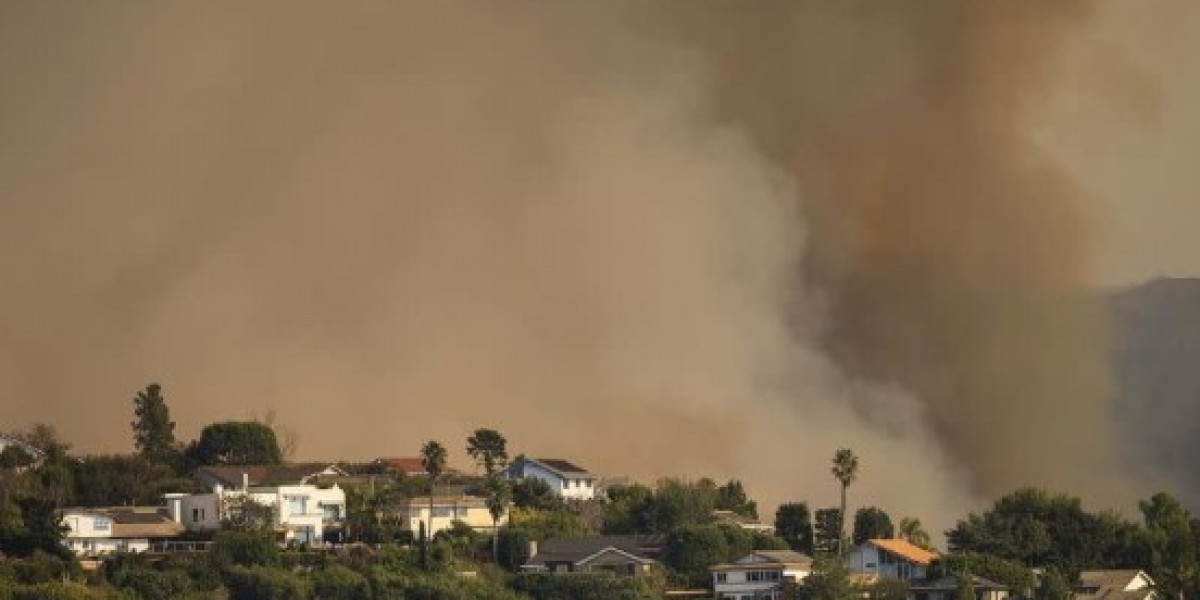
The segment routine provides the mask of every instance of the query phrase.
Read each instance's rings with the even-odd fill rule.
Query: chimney
[[[249,486],[249,478],[248,473],[244,472],[242,474],[242,491],[248,490]]]
[[[537,555],[538,551],[538,542],[535,540],[530,540],[528,543],[528,554],[530,558],[532,558]]]

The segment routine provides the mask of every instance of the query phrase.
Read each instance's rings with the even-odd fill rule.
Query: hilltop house
[[[534,459],[521,456],[511,463],[506,471],[507,476],[512,479],[535,478],[543,481],[558,495],[565,499],[590,500],[595,497],[595,482],[597,477],[585,469],[565,460],[548,458]]]
[[[1079,577],[1080,583],[1074,590],[1074,598],[1081,600],[1101,599],[1110,600],[1155,600],[1164,597],[1154,591],[1154,581],[1142,570],[1093,570],[1081,572]]]
[[[115,508],[70,508],[62,511],[61,523],[65,527],[63,544],[79,556],[98,556],[114,552],[147,552],[154,542],[178,536],[184,529],[182,525],[173,521],[157,507],[119,507]]]
[[[540,543],[530,542],[530,558],[521,567],[521,571],[555,573],[608,572],[623,575],[633,575],[650,571],[659,563],[651,557],[661,542],[661,536],[648,536],[629,535],[625,536],[598,536],[549,539]]]
[[[933,560],[937,558],[937,554],[901,539],[871,539],[852,549],[845,557],[845,563],[852,574],[874,574],[884,577],[904,580],[925,579],[927,569]]]
[[[713,576],[713,584],[714,596],[719,600],[750,600],[783,598],[783,587],[786,582],[800,582],[812,573],[812,559],[804,554],[788,550],[760,550],[743,557],[732,563],[715,565],[709,569]]]
[[[272,526],[283,541],[307,544],[319,543],[338,538],[347,513],[345,493],[339,486],[319,487],[306,482],[324,475],[335,476],[342,473],[334,467],[317,467],[313,465],[249,466],[220,465],[199,468],[196,477],[212,486],[211,493],[195,494],[172,493],[165,496],[167,511],[172,520],[190,530],[218,530],[224,521],[236,516],[241,504],[247,500],[270,508]]]
[[[420,523],[424,522],[430,536],[450,527],[457,520],[478,531],[491,532],[493,525],[491,515],[483,498],[464,495],[452,496],[442,495],[433,497],[432,518],[430,520],[430,496],[415,497],[401,500],[397,506],[396,511],[403,528],[417,536],[420,527]],[[497,521],[497,526],[502,526],[508,522],[508,508],[504,512]]]

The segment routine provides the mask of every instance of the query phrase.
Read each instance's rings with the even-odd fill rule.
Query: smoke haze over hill
[[[545,3],[396,5],[387,3],[6,3],[0,7],[0,66],[10,79],[0,93],[0,263],[7,284],[0,324],[0,391],[9,421],[52,421],[81,449],[127,449],[131,394],[150,380],[160,381],[185,435],[216,419],[251,416],[272,408],[299,433],[302,455],[336,458],[414,453],[424,439],[441,438],[454,451],[475,426],[496,426],[519,451],[567,456],[604,473],[739,475],[768,498],[834,498],[827,463],[835,448],[850,445],[864,457],[860,496],[900,514],[943,515],[1020,484],[1052,485],[1114,502],[1129,497],[1102,477],[1121,470],[1113,448],[1108,326],[1102,304],[1082,298],[1091,246],[1085,217],[1091,200],[1032,140],[1064,46],[1090,19],[1090,3],[967,3],[950,1],[914,3],[763,2],[751,10],[725,3]]]

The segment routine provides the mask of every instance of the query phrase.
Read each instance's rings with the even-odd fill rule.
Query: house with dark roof
[[[1164,597],[1154,591],[1155,582],[1142,570],[1092,570],[1081,572],[1079,577],[1080,583],[1074,590],[1076,599],[1089,600],[1095,599],[1114,600],[1156,600]]]
[[[920,579],[909,582],[908,600],[955,600],[958,596],[960,581],[959,577],[951,575],[932,580],[926,579]],[[970,575],[970,581],[976,600],[1007,600],[1011,594],[1006,586],[978,576]]]
[[[901,539],[871,539],[857,546],[845,555],[845,563],[851,573],[864,574],[874,574],[891,579],[912,580],[925,578],[928,567],[938,557],[936,553]]]
[[[583,468],[564,459],[550,458],[531,458],[520,456],[511,463],[506,471],[507,476],[512,479],[535,478],[543,481],[559,496],[566,499],[589,500],[595,498],[595,484],[597,477]]]
[[[195,478],[209,488],[221,487],[227,489],[243,489],[249,487],[258,487],[288,485],[301,485],[314,483],[323,478],[347,477],[347,473],[336,465],[328,463],[291,463],[276,465],[211,465],[199,467],[194,474]]]
[[[714,596],[720,600],[778,599],[784,597],[784,588],[786,583],[799,583],[812,573],[812,559],[808,555],[789,550],[759,550],[751,553],[731,563],[714,565],[710,569],[712,576]]]
[[[184,531],[184,527],[174,521],[158,507],[116,507],[112,508],[69,508],[62,511],[61,522],[65,529],[63,543],[79,556],[99,556],[115,552],[147,552],[154,542],[175,538]]]
[[[551,573],[609,572],[624,575],[633,575],[650,571],[659,564],[650,556],[661,547],[661,536],[602,536],[559,538],[539,542],[531,542],[530,557],[521,567],[521,571]]]

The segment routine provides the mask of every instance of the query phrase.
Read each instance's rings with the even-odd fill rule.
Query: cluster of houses
[[[77,508],[63,511],[66,545],[81,556],[93,557],[113,552],[163,551],[192,543],[175,541],[188,531],[215,531],[249,501],[263,507],[282,543],[316,545],[340,542],[347,513],[345,492],[339,484],[354,482],[356,477],[333,465],[324,464],[204,466],[194,474],[211,491],[196,494],[166,493],[162,507]],[[522,571],[559,574],[597,572],[633,575],[659,568],[664,542],[662,534],[561,538],[532,543]],[[900,539],[871,539],[850,550],[843,559],[856,584],[869,585],[885,579],[903,580],[908,586],[910,600],[949,600],[957,596],[960,582],[957,576],[930,578],[927,570],[939,554]],[[710,568],[712,593],[719,600],[773,600],[785,597],[788,586],[800,584],[813,572],[813,558],[791,550],[762,550]],[[507,511],[494,523],[482,497],[446,493],[408,498],[394,508],[402,528],[415,533],[423,522],[432,535],[459,522],[485,533],[507,523]],[[589,500],[595,497],[599,478],[567,460],[519,458],[504,473],[512,479],[537,478],[564,499]],[[1084,571],[1075,599],[1155,600],[1154,582],[1142,571]],[[420,458],[389,458],[373,462],[379,472],[403,476],[426,475]],[[1007,600],[1011,592],[1004,585],[973,575],[970,582],[978,600]],[[727,511],[714,511],[714,521],[754,531],[772,531],[772,527]]]

